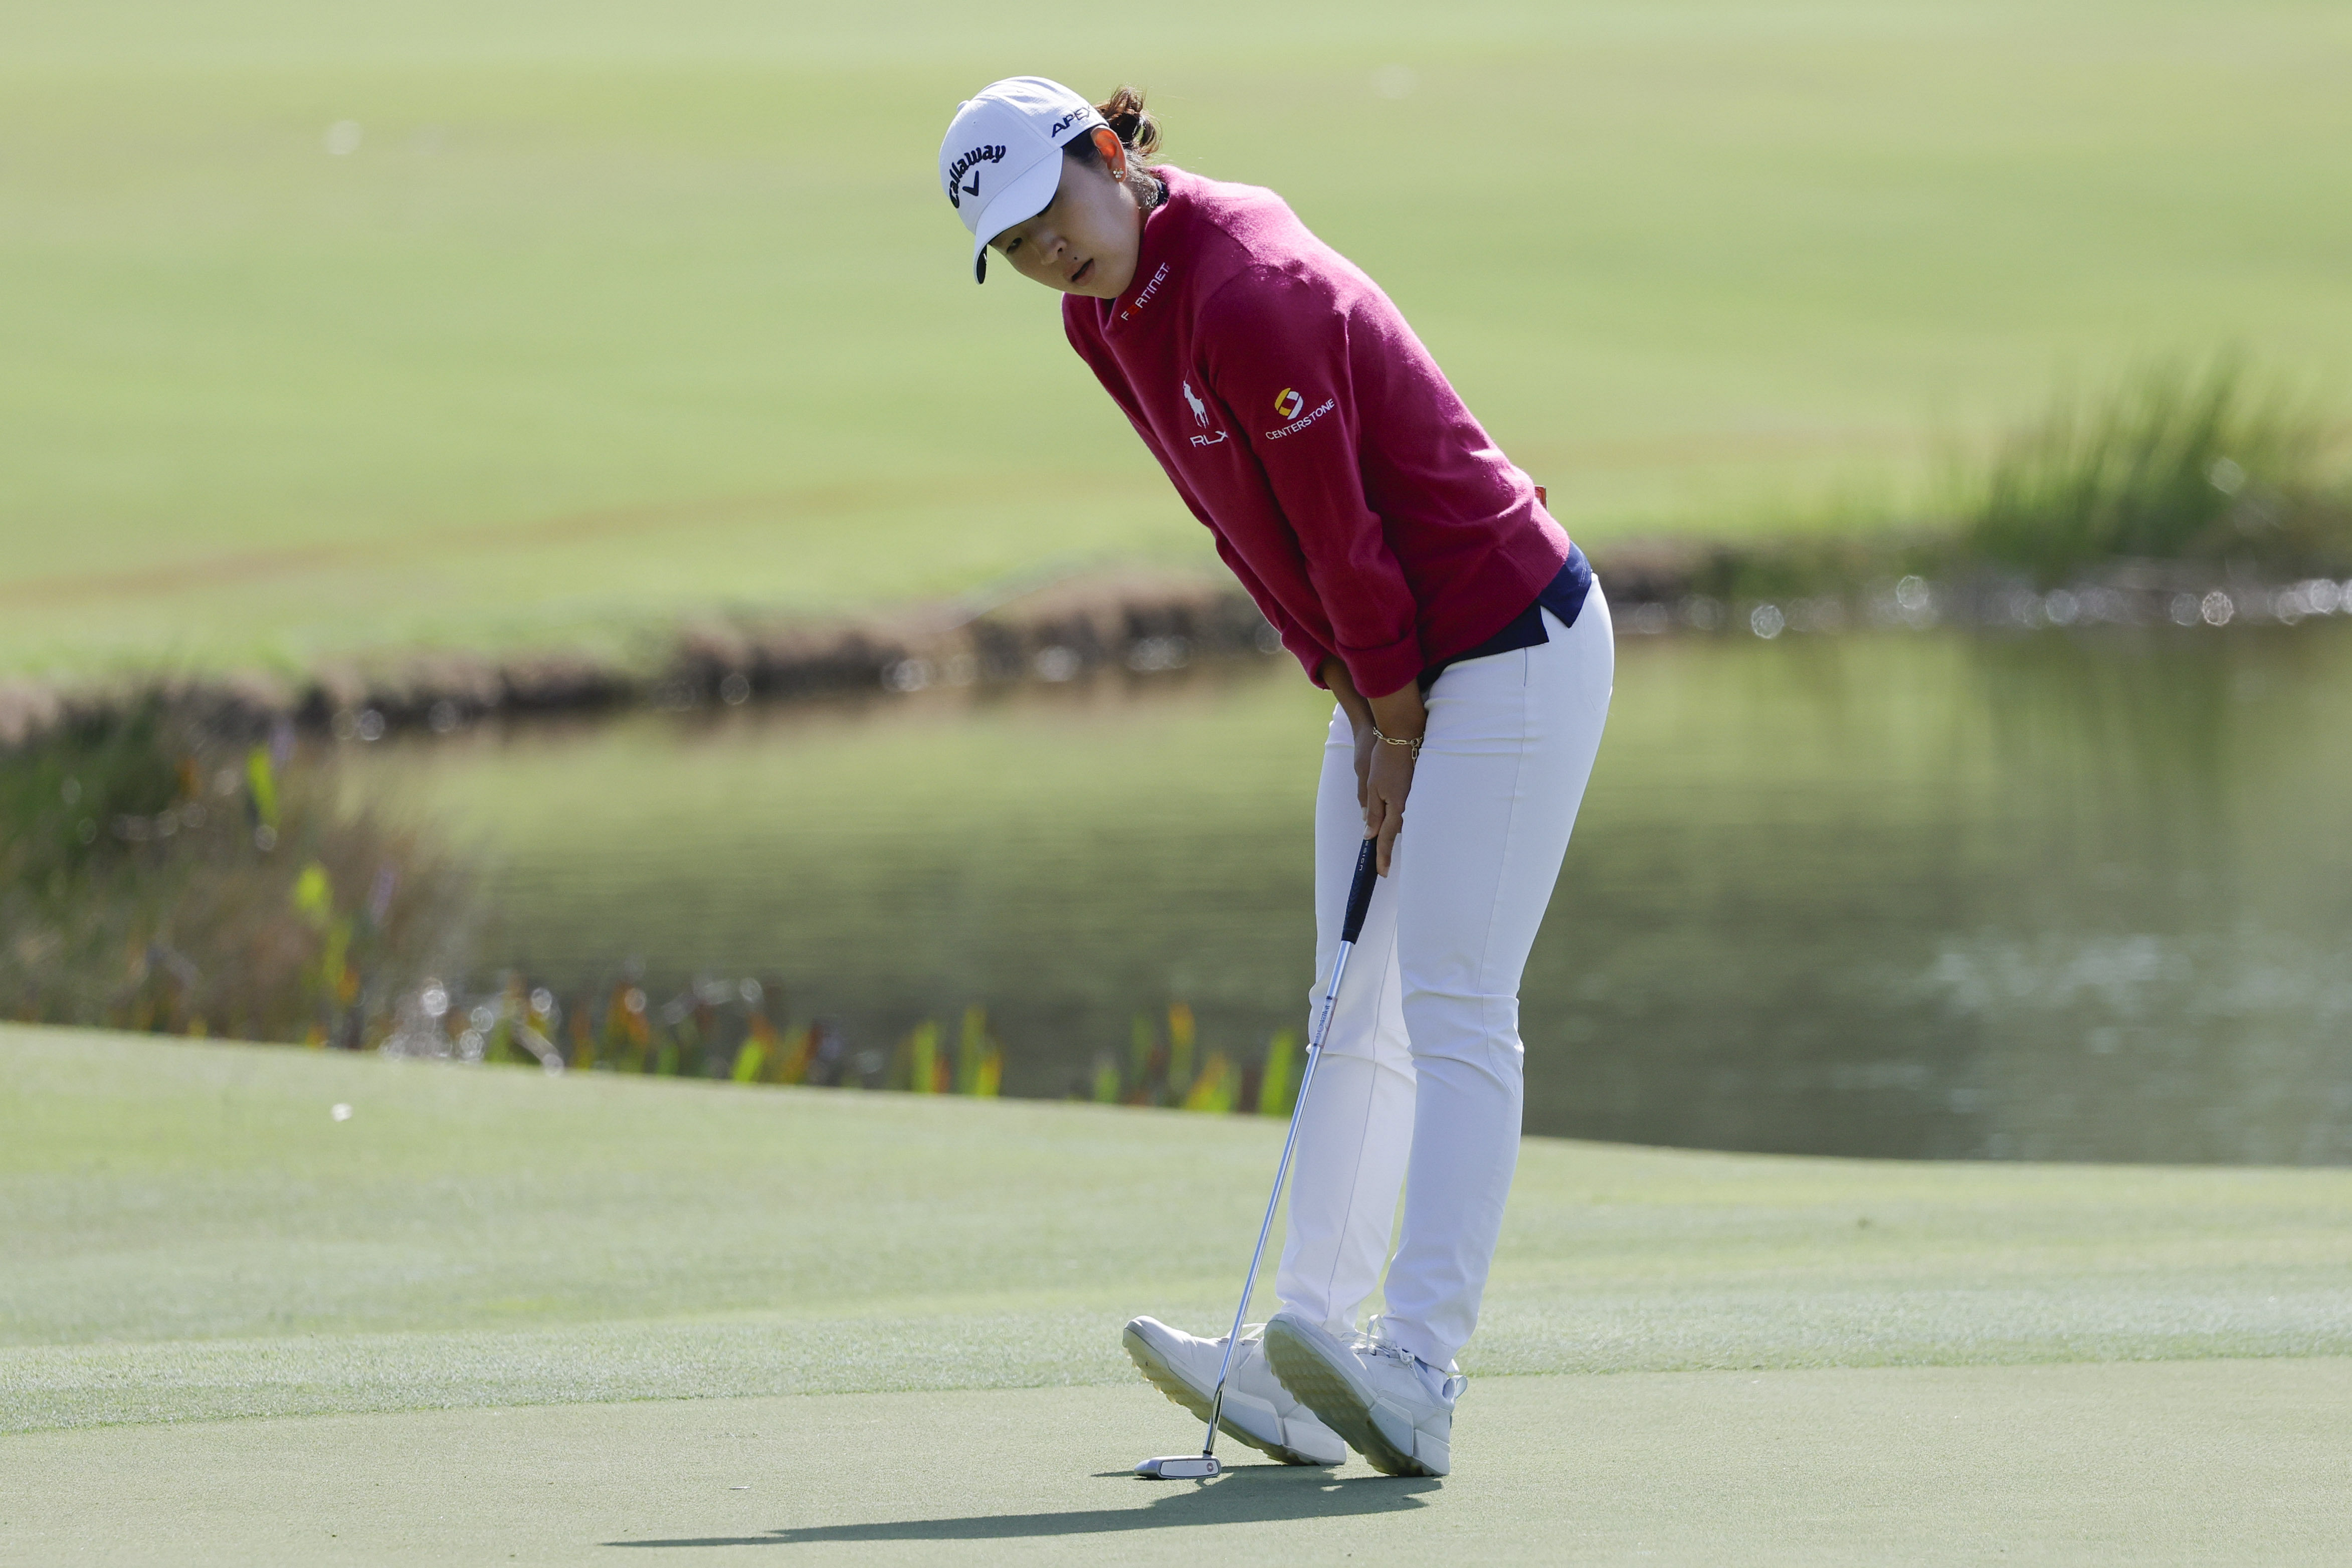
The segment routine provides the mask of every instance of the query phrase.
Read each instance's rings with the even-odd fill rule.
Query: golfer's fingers
[[[1378,874],[1383,877],[1389,875],[1393,844],[1402,824],[1402,812],[1401,808],[1389,803],[1383,803],[1386,808],[1383,820],[1377,828],[1378,847],[1376,857],[1376,868]]]

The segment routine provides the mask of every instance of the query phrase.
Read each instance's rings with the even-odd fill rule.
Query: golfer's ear
[[[1106,169],[1112,168],[1124,153],[1124,146],[1116,132],[1107,126],[1098,126],[1091,133],[1094,145],[1100,155]]]

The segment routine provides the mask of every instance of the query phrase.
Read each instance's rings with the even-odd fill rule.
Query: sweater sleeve
[[[1216,528],[1203,504],[1147,426],[1130,415],[1140,437],[1161,464],[1181,500],[1212,533],[1216,552],[1278,634],[1286,649],[1299,660],[1313,684],[1324,686],[1320,667],[1332,654],[1283,606],[1279,598],[1221,530]]]
[[[1205,505],[1151,430],[1126,378],[1114,358],[1065,313],[1066,335],[1130,422],[1140,439],[1160,466],[1186,507],[1211,532],[1218,553],[1280,637],[1284,647],[1297,658],[1315,685],[1324,685],[1319,669],[1332,654],[1286,610],[1261,575],[1218,529]]]
[[[1329,623],[1337,653],[1365,696],[1385,696],[1414,679],[1426,662],[1419,640],[1417,605],[1378,515],[1367,504],[1360,455],[1360,415],[1355,351],[1368,351],[1377,365],[1379,343],[1353,344],[1349,315],[1313,280],[1269,269],[1251,269],[1229,280],[1201,310],[1206,378],[1244,426],[1250,447],[1295,537],[1311,584]]]

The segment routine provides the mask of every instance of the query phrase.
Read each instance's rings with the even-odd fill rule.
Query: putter
[[[1300,1120],[1353,945],[1360,933],[1376,881],[1376,838],[1364,839],[1355,868],[1331,974],[1318,1012],[1277,1171],[1222,1361],[1201,1454],[1146,1458],[1134,1468],[1138,1477],[1158,1479],[1208,1479],[1219,1476],[1222,1467],[1213,1451],[1224,1388],[1293,1152]]]

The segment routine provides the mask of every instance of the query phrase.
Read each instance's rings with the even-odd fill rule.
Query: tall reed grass
[[[2177,364],[2147,368],[2101,395],[2058,398],[2040,420],[2011,436],[1977,471],[1957,467],[1952,485],[1958,521],[1950,542],[1958,565],[1980,563],[2024,572],[2046,588],[2123,560],[2203,562],[2274,579],[2352,571],[2352,493],[2326,468],[2336,434],[2310,399],[2256,383],[2241,362],[2223,358],[2201,369]]]
[[[1855,598],[1909,576],[1951,584],[2030,581],[2042,590],[2099,581],[2158,562],[2203,576],[2285,584],[2308,577],[2352,575],[2352,478],[2344,473],[2345,429],[2316,399],[2264,381],[2234,358],[2200,366],[2175,362],[2146,367],[2100,393],[2058,395],[2042,414],[1985,448],[1953,448],[1931,500],[1906,521],[1888,519],[1889,503],[1842,500],[1790,516],[1784,528],[1743,540],[1632,549],[1602,562],[1614,597],[1629,602],[1696,595],[1727,604],[1827,595]]]

